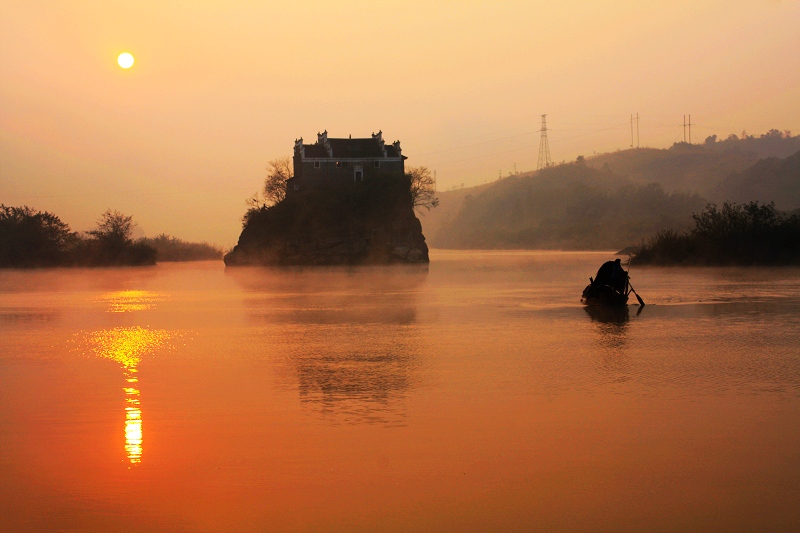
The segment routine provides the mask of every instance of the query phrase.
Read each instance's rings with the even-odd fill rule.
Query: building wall
[[[399,158],[384,159],[380,158],[348,159],[301,159],[297,153],[294,157],[294,174],[295,178],[289,193],[294,192],[294,186],[298,186],[300,190],[328,184],[341,183],[355,183],[357,167],[361,167],[363,180],[373,179],[388,175],[404,175],[404,160]],[[376,169],[375,164],[376,160],[380,166]]]

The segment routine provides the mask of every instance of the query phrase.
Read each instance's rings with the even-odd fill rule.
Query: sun
[[[134,57],[129,52],[125,52],[118,55],[117,61],[120,67],[124,69],[129,69],[134,63]]]

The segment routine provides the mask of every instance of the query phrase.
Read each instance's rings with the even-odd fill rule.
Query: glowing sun
[[[129,69],[134,63],[134,57],[129,52],[125,52],[118,55],[117,61],[120,67],[124,69]]]

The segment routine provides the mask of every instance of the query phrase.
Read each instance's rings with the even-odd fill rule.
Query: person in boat
[[[620,258],[613,261],[609,261],[603,264],[598,271],[595,279],[590,278],[590,284],[583,290],[582,301],[588,305],[598,304],[613,305],[627,305],[628,295],[632,291],[641,307],[645,305],[644,300],[630,287],[628,272],[622,268]]]
[[[596,277],[593,282],[593,285],[601,286],[607,286],[612,288],[620,294],[625,294],[628,277],[626,271],[622,268],[620,259],[618,258],[614,261],[608,261],[603,264],[598,271]]]

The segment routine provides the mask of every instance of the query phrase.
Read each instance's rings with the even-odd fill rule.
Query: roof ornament
[[[382,132],[383,131],[379,130],[378,134],[372,133],[372,138],[378,142],[379,148],[381,150],[383,157],[388,157],[388,156],[384,141],[382,137]]]
[[[329,157],[333,157],[333,153],[332,148],[329,142],[327,134],[327,128],[322,134],[318,133],[318,144],[322,145],[325,149]]]

